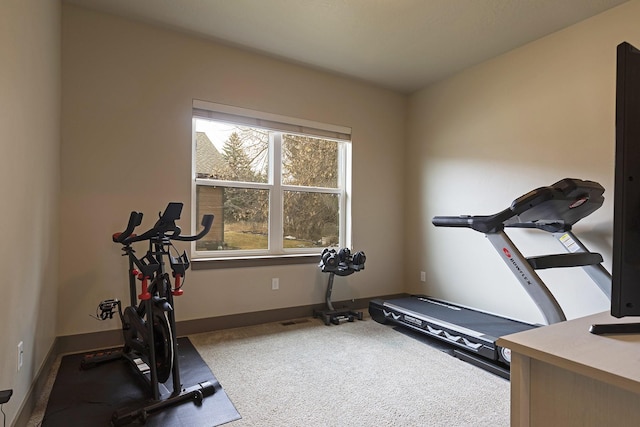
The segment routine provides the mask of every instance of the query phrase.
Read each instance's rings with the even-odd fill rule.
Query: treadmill
[[[431,222],[437,227],[465,227],[485,234],[489,241],[532,299],[544,317],[546,325],[566,320],[563,310],[535,270],[581,266],[603,293],[611,299],[611,275],[602,265],[603,259],[601,255],[589,251],[572,232],[573,225],[602,206],[604,188],[596,182],[569,178],[565,178],[549,186],[535,189],[514,200],[510,207],[493,215],[477,216],[435,216]],[[454,356],[475,364],[505,378],[509,379],[510,350],[496,345],[498,337],[542,326],[527,323],[473,309],[423,295],[414,295],[409,297],[387,300],[373,299],[369,305],[369,313],[376,322],[408,328],[449,343],[454,347]],[[504,230],[509,228],[521,228],[534,229],[549,233],[565,247],[566,253],[529,257],[525,257],[516,247]]]

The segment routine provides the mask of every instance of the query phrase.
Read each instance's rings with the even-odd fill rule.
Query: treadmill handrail
[[[578,252],[576,253],[568,253],[544,255],[529,257],[526,259],[532,267],[536,270],[555,268],[576,267],[599,264],[603,262],[602,254],[589,252]]]
[[[596,182],[569,178],[565,178],[550,186],[537,188],[514,200],[509,208],[492,215],[435,216],[432,220],[433,225],[441,227],[463,227],[470,228],[483,233],[497,233],[506,227],[523,228],[536,228],[553,233],[563,231],[570,231],[575,223],[589,215],[602,206],[604,199],[603,194],[604,188]]]
[[[476,231],[484,233],[492,233],[497,232],[503,229],[505,221],[514,215],[513,214],[510,209],[508,209],[493,215],[477,216],[464,215],[462,216],[435,216],[432,220],[432,225],[440,227],[464,227],[473,229]]]

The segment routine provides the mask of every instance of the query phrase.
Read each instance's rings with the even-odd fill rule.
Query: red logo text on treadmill
[[[507,258],[511,258],[511,255],[508,249],[506,248],[504,248],[502,249],[504,253],[507,257]]]

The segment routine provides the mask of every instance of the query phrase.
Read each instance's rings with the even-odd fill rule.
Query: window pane
[[[245,250],[268,249],[268,219],[269,191],[248,189],[205,186],[197,186],[197,218],[201,218],[205,213],[211,213],[215,215],[213,227],[207,235],[196,243],[196,250],[206,251],[225,250]]]
[[[312,193],[285,191],[283,207],[284,234],[283,235],[285,248],[302,248],[335,246],[339,245],[339,196],[335,194]]]
[[[328,140],[289,134],[284,134],[283,138],[282,157],[283,172],[282,182],[286,185],[295,185],[334,188],[338,188],[338,141]]]
[[[267,131],[255,128],[242,127],[231,124],[206,120],[196,119],[196,173],[198,178],[210,178],[223,180],[266,183],[268,179],[268,150],[269,136]]]

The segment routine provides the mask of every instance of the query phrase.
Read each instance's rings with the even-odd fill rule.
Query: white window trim
[[[312,135],[325,138],[351,141],[351,128],[344,126],[323,123],[309,120],[275,114],[248,109],[205,101],[199,100],[193,100],[193,116],[207,119],[225,121],[249,127],[253,127],[276,130],[288,133],[294,133]]]
[[[339,194],[340,198],[339,211],[345,213],[339,215],[340,247],[351,247],[352,238],[351,209],[351,190],[352,174],[350,165],[352,165],[351,128],[269,113],[193,99],[193,130],[196,118],[235,123],[243,126],[261,128],[287,133],[300,134],[345,142],[339,155],[340,181],[337,189],[331,188],[285,185],[280,182],[258,183],[200,179],[196,177],[196,167],[195,133],[192,129],[192,192],[191,197],[192,233],[196,233],[200,226],[200,219],[196,218],[196,189],[198,185],[210,185],[271,190],[270,204],[278,200],[282,203],[281,192],[286,191],[297,191]],[[191,242],[191,257],[195,260],[219,260],[304,256],[320,254],[323,248],[290,248],[284,249],[282,233],[271,233],[276,227],[280,228],[282,223],[282,206],[278,209],[270,209],[269,222],[269,250],[244,250],[203,252],[197,251],[195,242]],[[269,177],[280,177],[280,162],[275,162],[272,157],[270,164],[274,169]],[[275,156],[274,144],[271,140],[270,155]],[[275,144],[276,149],[281,149],[281,144]]]

